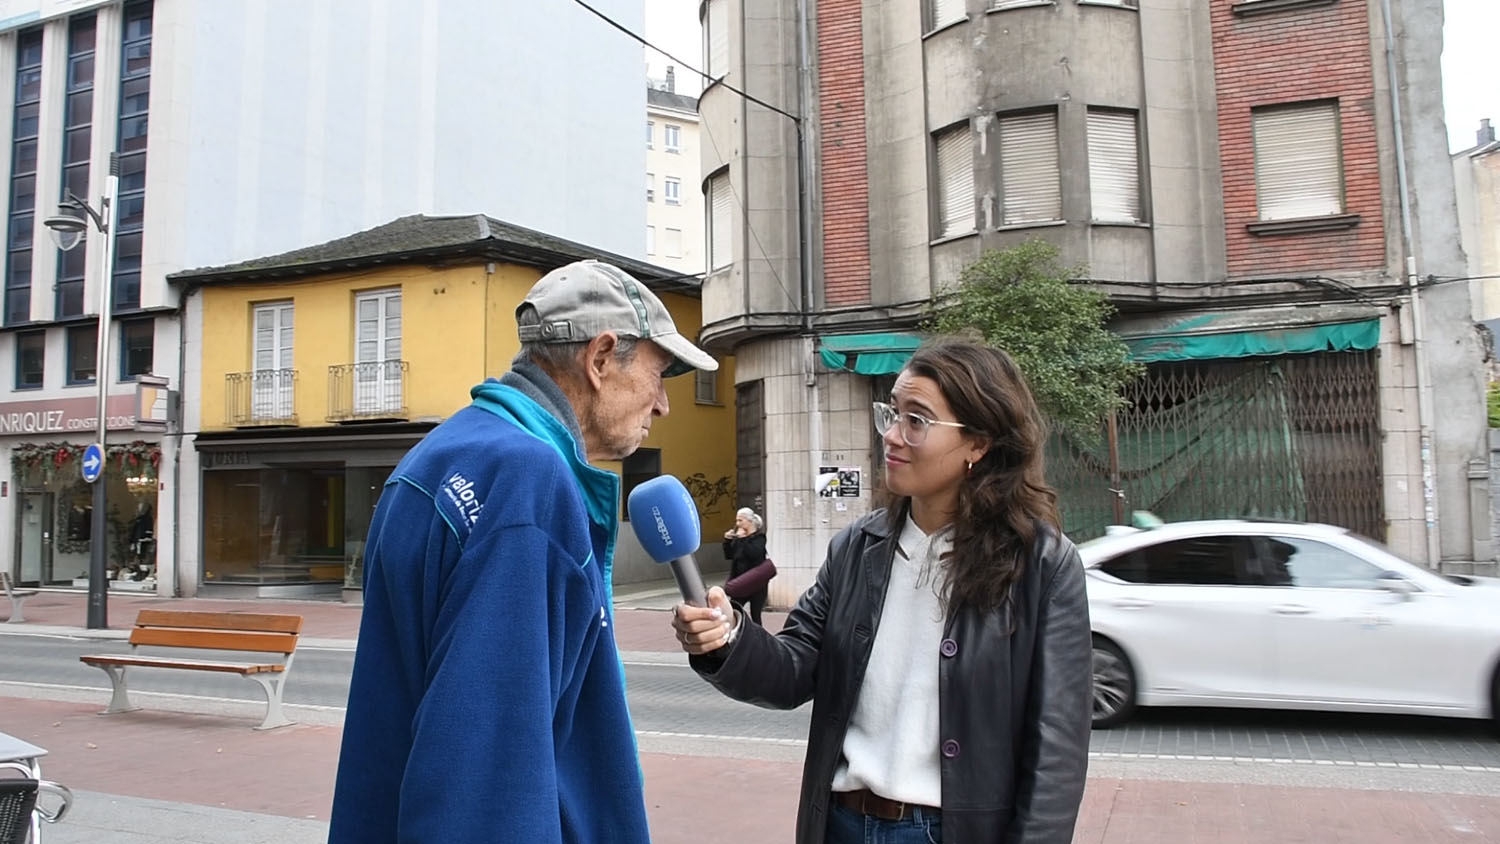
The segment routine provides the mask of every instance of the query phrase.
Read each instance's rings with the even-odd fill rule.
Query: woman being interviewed
[[[736,699],[782,709],[814,701],[796,833],[798,844],[886,841],[1012,842],[1063,844],[1070,842],[1085,783],[1091,704],[1091,649],[1084,574],[1075,548],[1060,532],[1055,496],[1043,475],[1044,424],[1023,377],[1007,354],[975,343],[954,341],[925,347],[917,352],[896,380],[890,404],[875,404],[875,420],[886,450],[887,484],[897,503],[858,520],[830,542],[827,559],[777,635],[743,621],[720,591],[710,590],[710,609],[677,605],[673,625],[696,670],[724,693]]]

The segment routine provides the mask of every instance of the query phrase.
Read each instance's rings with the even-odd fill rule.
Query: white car
[[[1252,521],[1200,521],[1168,524],[1147,529],[1115,528],[1110,535],[1081,544],[1093,632],[1094,727],[1110,727],[1128,719],[1138,705],[1251,707],[1403,713],[1480,718],[1495,717],[1500,703],[1497,670],[1500,648],[1500,579],[1440,575],[1404,561],[1382,546],[1343,529],[1325,525]]]

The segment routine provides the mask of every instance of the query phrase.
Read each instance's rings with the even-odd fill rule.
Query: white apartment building
[[[108,378],[110,562],[144,562],[156,573],[137,585],[168,596],[193,587],[177,582],[176,514],[180,443],[190,450],[193,432],[144,433],[135,420],[136,379],[145,372],[165,377],[177,391],[183,358],[201,352],[182,345],[178,303],[164,277],[182,269],[223,265],[325,242],[407,215],[485,214],[617,253],[638,256],[644,219],[636,180],[644,159],[637,135],[643,104],[639,46],[573,3],[496,4],[479,0],[262,0],[250,4],[183,0],[7,0],[0,23],[0,140],[8,188],[0,197],[6,227],[0,336],[0,456],[11,468],[0,480],[0,546],[12,549],[5,564],[21,583],[71,584],[86,568],[90,545],[90,492],[79,476],[79,455],[95,427],[96,375]],[[121,174],[113,272],[103,267],[104,238],[94,230],[70,253],[56,250],[41,223],[70,191],[99,208],[111,155],[117,153]],[[113,294],[110,371],[95,372],[99,287],[109,275]],[[633,30],[643,25],[643,0],[596,0],[599,10]],[[677,157],[697,167],[697,150]],[[683,234],[697,253],[699,236]]]
[[[652,263],[679,271],[686,276],[704,272],[704,200],[700,185],[700,130],[696,98],[675,93],[675,68],[667,67],[665,81],[648,83],[646,94],[646,227],[645,254]]]

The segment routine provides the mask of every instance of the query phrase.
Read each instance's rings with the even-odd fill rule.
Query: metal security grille
[[[1169,521],[1234,517],[1278,518],[1335,524],[1375,538],[1384,537],[1380,458],[1377,352],[1364,351],[1230,360],[1156,364],[1126,392],[1127,403],[1096,443],[1063,435],[1054,435],[1048,449],[1048,477],[1060,494],[1066,532],[1077,541],[1097,536],[1122,513],[1146,509]]]

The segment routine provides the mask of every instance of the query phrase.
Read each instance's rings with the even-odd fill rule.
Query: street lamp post
[[[119,172],[118,154],[111,152],[106,187],[99,212],[70,191],[55,216],[43,220],[58,248],[67,252],[83,240],[90,220],[103,236],[102,271],[99,284],[96,360],[97,407],[96,436],[101,460],[106,460],[107,410],[113,277],[114,239],[112,233],[117,207]],[[101,466],[98,476],[93,480],[88,583],[87,629],[107,628],[107,566],[108,538],[107,534],[105,466]]]

